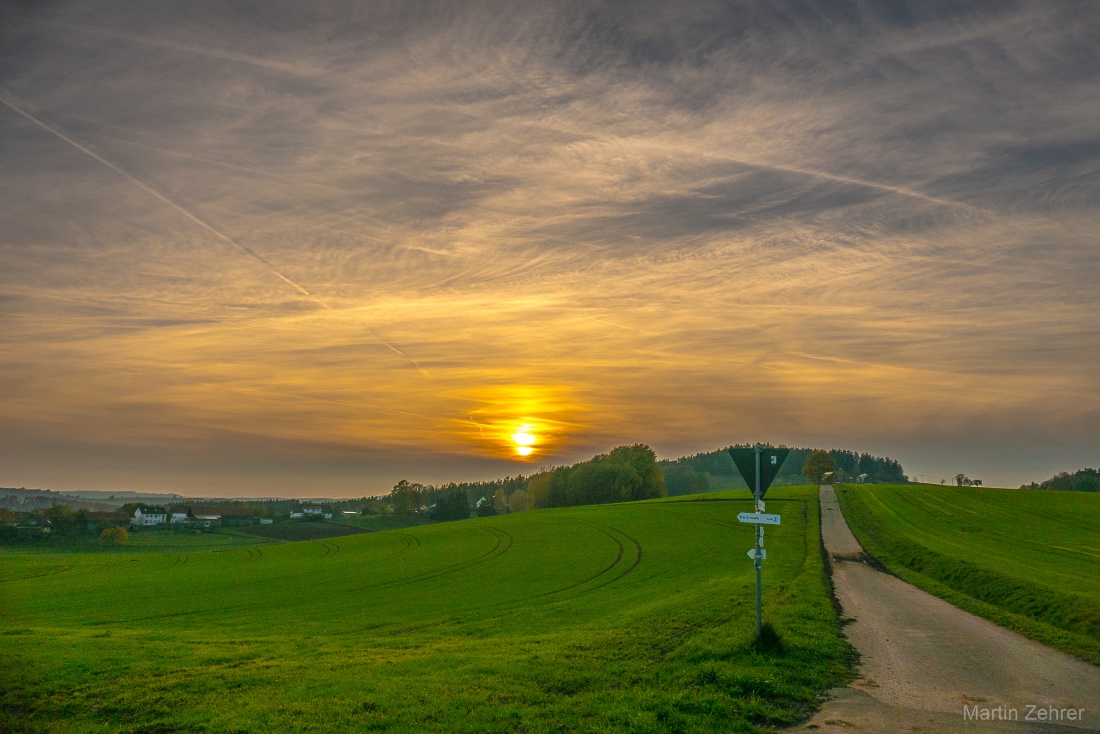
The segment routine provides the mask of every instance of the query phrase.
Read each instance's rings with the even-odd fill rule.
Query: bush
[[[104,528],[100,534],[100,539],[104,545],[113,546],[118,546],[126,544],[128,540],[128,533],[125,527],[118,526]]]

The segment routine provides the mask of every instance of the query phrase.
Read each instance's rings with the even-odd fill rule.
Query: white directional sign
[[[755,548],[748,551],[748,556],[752,559],[766,559],[766,549],[757,549]]]
[[[738,520],[744,523],[771,524],[777,525],[781,524],[781,516],[776,514],[752,513],[743,512],[738,515]]]

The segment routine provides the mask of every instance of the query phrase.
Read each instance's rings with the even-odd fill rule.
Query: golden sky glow
[[[353,495],[386,491],[398,478],[433,481],[496,477],[583,459],[621,443],[646,442],[667,458],[750,440],[853,449],[894,456],[910,471],[938,479],[961,472],[1012,485],[1095,463],[1096,426],[1100,424],[1100,226],[1100,125],[1095,8],[1040,4],[895,18],[885,10],[854,19],[778,18],[753,4],[655,3],[619,11],[612,5],[432,5],[402,14],[368,3],[272,3],[255,19],[202,5],[64,2],[7,13],[2,29],[0,98],[0,485],[198,493]]]

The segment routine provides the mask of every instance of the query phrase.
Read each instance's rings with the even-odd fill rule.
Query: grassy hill
[[[973,612],[1040,641],[1100,664],[1100,495],[1090,493],[907,485],[840,485],[836,491],[846,518],[862,547],[900,577]]]
[[[7,731],[91,732],[442,731],[755,731],[793,723],[812,709],[821,691],[849,675],[852,654],[840,635],[820,557],[816,488],[779,489],[767,509],[783,514],[784,525],[768,529],[765,610],[786,644],[782,652],[753,649],[754,577],[746,551],[752,544],[752,529],[735,518],[751,506],[747,493],[543,511],[298,543],[173,552],[54,553],[6,551],[0,556],[4,661],[0,674],[0,729]]]

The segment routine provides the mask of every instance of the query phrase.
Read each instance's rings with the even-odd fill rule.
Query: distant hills
[[[128,502],[166,503],[176,500],[183,499],[183,495],[162,493],[141,493],[129,491],[119,491],[115,492],[91,490],[83,491],[59,492],[47,489],[7,488],[0,488],[0,507],[15,511],[25,511],[50,507],[61,504],[93,510],[112,509]]]

